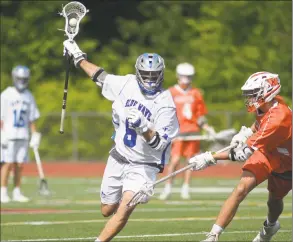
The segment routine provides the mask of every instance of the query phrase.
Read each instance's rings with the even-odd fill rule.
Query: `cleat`
[[[9,196],[7,195],[9,194],[1,194],[1,195],[0,199],[1,203],[9,203],[11,200]]]
[[[280,228],[280,222],[279,224],[278,220],[274,226],[267,226],[265,221],[263,225],[263,226],[260,231],[257,235],[252,242],[267,242],[271,241],[272,238],[277,232]]]
[[[206,236],[207,238],[206,239],[201,241],[202,242],[207,242],[218,241],[219,239],[219,235],[214,233],[210,233],[212,232],[208,233]]]
[[[160,194],[159,199],[160,200],[166,200],[170,198],[171,192],[170,190],[164,189],[162,193]]]
[[[13,197],[13,201],[17,202],[21,202],[24,203],[29,201],[30,199],[26,197],[22,194],[21,193],[15,194],[14,192]]]

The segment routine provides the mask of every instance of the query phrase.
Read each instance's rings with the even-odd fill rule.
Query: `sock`
[[[189,189],[189,184],[185,183],[182,185],[182,189]]]
[[[269,226],[274,226],[276,223],[277,222],[273,222],[273,223],[269,221],[268,217],[266,220],[266,225]]]
[[[1,194],[7,194],[7,187],[1,186]]]
[[[98,238],[95,238],[97,239],[93,242],[100,242],[102,241]]]
[[[221,227],[215,224],[214,224],[212,228],[211,233],[217,234],[221,234],[222,233],[224,229]]]
[[[169,183],[168,182],[165,186],[165,191],[167,192],[171,192],[172,185]]]
[[[14,194],[20,194],[20,188],[19,187],[15,187],[13,191]]]

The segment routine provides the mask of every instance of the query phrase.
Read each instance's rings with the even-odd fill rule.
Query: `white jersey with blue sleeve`
[[[152,163],[163,165],[169,160],[170,155],[171,141],[179,133],[179,125],[176,113],[176,108],[169,90],[165,90],[153,97],[146,96],[142,94],[138,85],[135,75],[118,76],[108,74],[105,79],[102,90],[102,93],[104,97],[113,102],[112,106],[113,122],[116,131],[115,140],[115,148],[119,153],[131,162]],[[142,135],[137,134],[134,129],[130,129],[127,119],[126,120],[129,108],[136,108],[143,113],[146,118],[151,124],[150,128],[158,132],[160,136],[164,138],[167,142],[167,144],[163,150],[156,150],[148,144]]]
[[[8,139],[11,140],[21,139],[28,140],[29,136],[30,123],[34,121],[40,117],[40,114],[33,96],[29,90],[25,90],[19,93],[15,87],[7,87],[1,94],[1,119],[3,122],[3,130],[7,136]]]

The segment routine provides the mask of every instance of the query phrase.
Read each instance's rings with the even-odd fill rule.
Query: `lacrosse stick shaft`
[[[195,141],[206,140],[210,140],[211,138],[209,136],[205,135],[194,135],[194,136],[178,137],[173,140],[176,141]]]
[[[41,179],[45,179],[45,178],[42,166],[41,160],[39,155],[38,148],[33,148],[34,153],[36,161],[38,171],[40,178]]]
[[[195,164],[190,164],[186,166],[166,176],[158,180],[154,183],[154,186],[167,180],[172,177],[176,176],[176,175],[185,171],[192,168],[194,165]],[[228,146],[214,153],[216,153],[217,154],[228,150],[234,147],[234,145],[229,145],[231,146]]]
[[[64,132],[64,122],[66,111],[67,98],[68,88],[69,77],[70,67],[70,59],[69,55],[66,50],[65,54],[66,62],[66,71],[64,87],[63,97],[62,108],[61,116],[60,127],[60,131],[59,131],[62,135]]]

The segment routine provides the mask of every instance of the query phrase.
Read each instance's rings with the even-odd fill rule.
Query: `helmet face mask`
[[[136,75],[138,84],[143,94],[152,96],[153,95],[154,95],[162,89],[162,85],[164,78],[164,69],[165,67],[163,58],[156,54],[145,53],[138,57],[135,65],[136,71]]]
[[[187,85],[191,84],[193,77],[194,76],[181,75],[177,75],[178,79],[178,83],[181,84]]]
[[[12,71],[12,75],[13,83],[15,87],[19,92],[23,92],[24,90],[28,88],[29,80],[30,76],[30,72],[28,68],[24,66],[16,66]]]
[[[242,92],[243,97],[244,95],[245,101],[245,105],[247,109],[248,112],[255,112],[255,111],[266,103],[271,101],[280,91],[281,87],[280,82],[280,80],[277,74],[273,74],[268,72],[258,72],[253,74],[252,74],[241,88]]]

